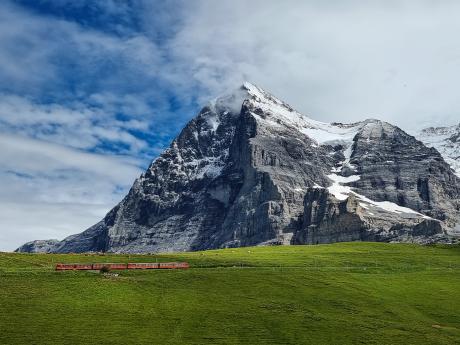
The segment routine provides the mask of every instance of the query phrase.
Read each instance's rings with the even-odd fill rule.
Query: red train
[[[56,266],[56,270],[99,270],[105,267],[109,268],[111,270],[139,269],[187,269],[191,266],[186,262],[170,262],[166,263],[107,263],[99,263],[77,264],[70,264],[58,263]]]

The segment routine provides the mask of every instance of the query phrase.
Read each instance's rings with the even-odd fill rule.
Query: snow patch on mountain
[[[344,147],[345,163],[348,164],[351,156],[351,148],[355,135],[366,125],[370,123],[381,123],[377,120],[367,120],[360,122],[350,124],[334,123],[327,123],[311,119],[295,110],[291,106],[252,84],[248,83],[244,83],[243,88],[245,88],[251,97],[250,100],[259,111],[255,111],[251,114],[258,119],[273,127],[282,127],[286,125],[293,127],[313,140],[318,144],[313,147],[320,145],[329,145],[333,146],[340,145]]]
[[[412,209],[398,205],[395,203],[387,201],[383,201],[379,202],[372,200],[362,195],[352,192],[360,201],[360,206],[368,210],[368,205],[372,205],[389,212],[400,214],[413,214],[426,219],[432,219],[432,218],[422,214]]]
[[[328,187],[328,191],[336,198],[339,200],[346,200],[351,192],[352,192],[351,187],[342,185],[356,181],[360,179],[360,175],[354,175],[346,177],[338,175],[334,173],[326,176],[333,181],[332,185]]]

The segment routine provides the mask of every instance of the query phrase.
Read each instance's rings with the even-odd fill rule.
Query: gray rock
[[[305,210],[303,217],[303,224],[300,230],[295,233],[293,244],[313,244],[337,242],[354,241],[417,242],[424,242],[429,243],[447,239],[443,234],[442,223],[436,219],[420,217],[411,213],[403,213],[397,214],[375,206],[363,203],[353,194],[345,200],[341,201],[336,199],[329,194],[326,189],[317,189],[306,195]]]
[[[24,253],[49,253],[53,251],[55,247],[59,244],[59,240],[55,239],[51,239],[49,240],[37,240],[29,242],[26,243],[15,250],[15,252]]]
[[[460,180],[436,150],[425,145],[396,127],[378,120],[369,120],[352,124],[327,124],[312,120],[300,114],[278,99],[251,84],[245,84],[240,89],[209,104],[187,125],[164,153],[160,155],[134,183],[128,194],[102,221],[80,234],[71,236],[56,244],[50,250],[57,253],[97,251],[124,252],[162,252],[273,244],[306,244],[356,240],[429,242],[450,241],[449,231],[457,228],[460,217]]]

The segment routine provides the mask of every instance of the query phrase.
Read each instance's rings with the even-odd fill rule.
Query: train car
[[[92,265],[92,269],[95,270],[99,270],[106,266],[108,267],[108,264],[104,263],[93,263]]]
[[[92,264],[57,264],[56,266],[56,270],[91,270],[92,268]]]
[[[109,268],[113,270],[122,270],[127,269],[128,264],[120,263],[113,263],[109,265]]]
[[[128,269],[157,269],[159,268],[159,264],[157,263],[128,263]]]
[[[176,268],[182,269],[186,269],[190,268],[189,264],[186,262],[179,262],[175,264],[177,265]]]
[[[109,268],[111,270],[122,270],[127,269],[127,264],[123,263],[96,263],[92,264],[92,269],[95,270],[99,270],[105,267]]]
[[[160,263],[159,266],[160,269],[185,269],[189,268],[189,264],[185,262],[171,262],[167,263]]]

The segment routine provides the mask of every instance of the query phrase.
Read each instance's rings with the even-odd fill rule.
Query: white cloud
[[[0,200],[0,251],[12,251],[21,245],[34,239],[63,239],[65,236],[77,233],[100,221],[105,214],[113,205],[103,205],[60,203],[36,203],[30,202],[25,199],[17,202],[13,202]]]
[[[25,98],[14,95],[0,95],[0,130],[11,132],[45,140],[76,148],[91,149],[108,142],[115,144],[120,143],[127,147],[124,151],[136,154],[147,148],[147,143],[131,134],[130,130],[146,130],[150,127],[148,121],[132,119],[125,121],[116,120],[114,106],[110,109],[105,108],[93,107],[80,103],[64,106],[55,103],[47,104],[35,103]]]
[[[108,179],[113,183],[121,183],[128,176],[139,171],[137,165],[140,162],[128,157],[112,157],[105,155],[100,155],[76,150],[47,142],[0,133],[0,161],[2,161],[2,170],[8,170],[15,171],[16,169],[24,173],[46,173],[53,171],[68,169],[86,171],[95,175],[101,175]]]
[[[371,117],[378,117],[395,123],[407,129],[424,121],[451,122],[459,121],[460,99],[456,96],[460,78],[460,47],[457,43],[456,33],[460,31],[459,11],[460,3],[452,1],[436,2],[429,1],[371,2],[354,1],[334,2],[298,1],[202,1],[188,3],[187,15],[182,28],[171,42],[171,47],[178,61],[183,61],[185,71],[208,89],[209,93],[220,92],[245,79],[255,82],[288,102],[302,112],[319,120],[348,122]]]
[[[128,157],[121,157],[93,154],[38,140],[0,133],[0,179],[2,186],[0,190],[0,237],[0,250],[13,250],[26,240],[45,238],[49,236],[61,238],[80,231],[100,220],[107,211],[122,199],[134,179],[140,175],[139,162]]]
[[[60,77],[58,57],[63,54],[69,60],[69,50],[74,54],[72,62],[81,67],[77,72],[100,73],[106,64],[117,66],[112,73],[97,79],[98,91],[91,98],[119,99],[111,102],[134,114],[151,112],[154,117],[167,117],[167,92],[173,93],[182,102],[189,103],[194,96],[202,103],[247,79],[272,92],[309,116],[326,121],[354,121],[369,117],[379,117],[409,129],[416,123],[439,122],[453,123],[457,121],[460,102],[456,94],[460,72],[460,49],[455,35],[460,29],[456,14],[460,11],[460,2],[409,1],[367,2],[357,1],[325,2],[290,0],[281,2],[270,0],[226,0],[220,1],[198,0],[193,2],[177,1],[167,4],[139,1],[117,8],[113,2],[96,2],[91,5],[110,16],[116,14],[121,18],[136,18],[142,30],[134,31],[126,24],[120,35],[105,33],[64,20],[40,17],[11,6],[0,18],[0,37],[4,46],[0,54],[0,76],[9,77],[21,86],[31,88],[46,85]],[[145,103],[146,99],[153,100],[153,106]],[[128,94],[122,90],[124,86],[132,91]],[[183,119],[194,114],[182,114]]]

